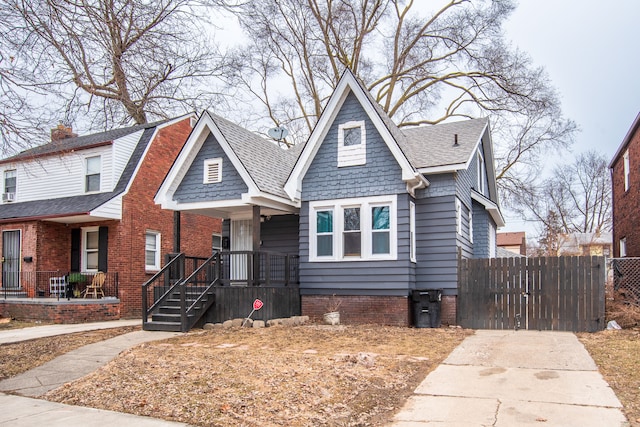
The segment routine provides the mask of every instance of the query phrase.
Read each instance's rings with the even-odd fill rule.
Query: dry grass
[[[35,322],[23,321],[15,320],[7,318],[0,318],[0,330],[6,330],[19,329],[29,327],[41,326],[49,324],[45,322]]]
[[[135,326],[75,333],[62,336],[56,336],[14,343],[0,345],[0,380],[17,375],[41,365],[59,356],[82,346],[114,337],[129,332],[140,329],[139,325]],[[34,326],[28,322],[21,322],[29,326]],[[21,323],[17,321],[14,326]]]
[[[47,399],[65,403],[151,416],[203,426],[325,426],[382,425],[390,419],[429,371],[433,369],[471,332],[458,329],[416,329],[372,326],[330,327],[312,325],[300,327],[275,327],[263,329],[238,329],[195,332],[169,340],[144,344],[123,353],[108,365],[92,374],[47,394]]]
[[[640,427],[640,371],[639,367],[640,343],[640,329],[629,330],[605,331],[591,334],[585,333],[578,334],[581,341],[585,346],[598,366],[601,373],[617,395],[623,405],[625,413],[630,422],[631,426]]]

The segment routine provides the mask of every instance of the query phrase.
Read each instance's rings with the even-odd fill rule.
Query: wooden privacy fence
[[[466,328],[483,329],[518,329],[597,332],[605,327],[605,287],[606,269],[604,257],[574,257],[506,258],[482,259],[460,259],[458,275],[458,324]]]

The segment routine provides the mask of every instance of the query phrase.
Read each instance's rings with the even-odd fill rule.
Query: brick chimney
[[[77,137],[78,135],[72,131],[72,127],[59,123],[56,128],[51,129],[51,142],[62,140],[64,139]]]

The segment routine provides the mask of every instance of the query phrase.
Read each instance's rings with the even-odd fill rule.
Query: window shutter
[[[71,229],[71,272],[80,272],[80,257],[81,235],[81,229]]]
[[[98,270],[103,272],[107,272],[107,266],[108,244],[108,227],[99,227],[98,255]]]

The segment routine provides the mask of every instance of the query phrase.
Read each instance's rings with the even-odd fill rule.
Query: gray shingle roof
[[[110,200],[123,192],[131,179],[134,171],[141,158],[155,131],[155,127],[165,121],[156,123],[136,126],[134,131],[122,133],[118,133],[114,131],[106,132],[97,135],[111,134],[116,139],[141,129],[145,129],[132,154],[116,186],[112,192],[83,195],[52,199],[13,203],[5,203],[0,206],[0,220],[29,218],[58,217],[85,214]],[[91,139],[95,142],[84,145],[93,145],[100,137]],[[90,140],[93,135],[71,139],[85,138]]]
[[[86,135],[49,142],[45,144],[25,150],[13,156],[0,160],[1,163],[24,160],[36,157],[47,155],[63,153],[77,150],[92,146],[97,144],[110,142],[143,129],[153,128],[172,119],[170,119],[111,130],[90,135]]]
[[[402,146],[407,145],[405,152],[415,168],[423,168],[461,164],[466,163],[470,158],[488,123],[488,118],[482,118],[442,124],[403,129],[406,139],[397,141]],[[458,135],[458,145],[454,146],[455,135]]]
[[[299,150],[287,150],[279,147],[270,140],[261,137],[215,114],[209,114],[237,156],[261,191],[284,198],[289,198],[284,190],[284,185],[289,174],[292,169],[299,154]]]

